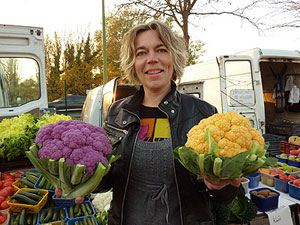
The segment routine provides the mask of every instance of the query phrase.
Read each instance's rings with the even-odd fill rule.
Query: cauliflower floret
[[[208,118],[202,120],[189,131],[188,135],[188,139],[185,145],[186,147],[190,147],[199,153],[206,153],[208,150],[208,142],[204,140],[204,136],[207,128],[208,128],[210,132],[212,137],[218,144],[220,150],[218,155],[226,157],[231,157],[235,155],[245,151],[249,149],[251,143],[254,142],[258,143],[263,149],[264,145],[264,139],[260,133],[256,129],[252,128],[249,119],[235,112],[229,112],[225,113],[215,114]]]

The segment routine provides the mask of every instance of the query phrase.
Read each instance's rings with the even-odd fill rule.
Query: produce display
[[[70,120],[66,121],[59,121],[55,124],[49,124],[40,128],[36,136],[36,143],[30,147],[30,151],[26,151],[26,155],[37,170],[53,185],[62,189],[62,197],[71,199],[77,197],[87,195],[96,189],[103,177],[110,169],[112,163],[119,158],[112,153],[112,147],[105,134],[104,130],[100,127],[94,126],[79,120]]]
[[[178,159],[185,168],[197,175],[202,175],[204,174],[213,180],[227,179],[229,178],[233,179],[241,177],[243,175],[250,175],[256,173],[259,168],[264,167],[268,167],[276,163],[278,159],[271,157],[266,157],[266,153],[268,144],[264,142],[264,138],[258,131],[251,127],[249,119],[234,112],[215,114],[208,118],[201,120],[199,124],[194,126],[188,133],[188,139],[185,145],[176,148],[173,152],[174,157]]]
[[[25,151],[27,151],[33,142],[39,129],[44,126],[51,123],[55,123],[61,120],[70,120],[72,117],[68,116],[56,114],[52,115],[45,114],[38,118],[34,115],[27,113],[15,117],[3,119],[0,124],[0,157],[8,160],[12,160],[25,155]]]
[[[284,171],[280,169],[274,169],[262,168],[259,170],[261,174],[261,182],[269,186],[274,186],[275,182],[274,177],[277,175],[284,174]]]
[[[252,194],[257,196],[261,198],[266,198],[275,196],[279,195],[277,193],[272,191],[268,189],[262,189],[264,190],[257,191],[253,190],[255,191],[251,191]]]
[[[13,185],[13,184],[16,180],[20,178],[21,173],[19,172],[12,174],[8,172],[5,172],[1,174],[0,187],[0,210],[4,210],[9,208],[9,206],[7,202],[9,197],[13,195],[15,192]]]

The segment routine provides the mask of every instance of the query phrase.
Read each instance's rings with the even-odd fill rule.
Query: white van
[[[4,118],[16,116],[25,113],[30,113],[39,115],[41,108],[48,108],[45,63],[43,29],[38,27],[7,25],[0,24],[0,121]]]
[[[253,126],[264,134],[265,132],[286,135],[300,135],[300,103],[289,101],[293,86],[300,88],[300,51],[292,51],[256,48],[230,55],[223,55],[216,59],[190,66],[186,68],[181,82],[196,82],[200,81],[204,82],[203,87],[203,99],[216,106],[219,112],[224,112],[235,111],[249,118]],[[284,130],[285,125],[287,129]]]

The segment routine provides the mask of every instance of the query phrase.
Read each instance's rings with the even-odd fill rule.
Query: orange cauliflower
[[[186,147],[190,147],[197,152],[201,154],[208,152],[208,142],[204,140],[204,136],[207,128],[208,128],[214,141],[218,143],[219,147],[219,155],[225,157],[232,157],[239,153],[247,151],[250,147],[251,142],[255,142],[260,145],[261,148],[264,148],[264,139],[260,132],[255,129],[251,127],[251,124],[249,119],[235,112],[230,112],[226,113],[215,114],[208,118],[201,120],[199,124],[194,126],[188,133],[188,139],[185,145]]]

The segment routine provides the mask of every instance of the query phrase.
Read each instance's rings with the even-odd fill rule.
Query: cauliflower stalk
[[[267,167],[276,163],[278,159],[270,157],[266,157],[266,153],[269,143],[264,143],[264,139],[260,133],[255,129],[251,127],[249,119],[234,112],[229,112],[227,113],[215,114],[205,119],[201,120],[199,124],[194,126],[188,133],[188,139],[185,146],[177,147],[173,153],[174,157],[178,159],[185,168],[197,175],[205,174],[213,180],[228,179],[236,179],[243,175],[250,175],[257,172],[260,167]]]
[[[62,188],[62,197],[71,198],[83,196],[92,192],[99,184],[103,177],[109,170],[111,165],[118,157],[113,155],[112,147],[104,131],[101,127],[97,127],[79,120],[69,120],[67,121],[59,121],[54,124],[49,124],[40,128],[36,137],[35,143],[26,154],[37,170],[51,182],[54,186]]]

